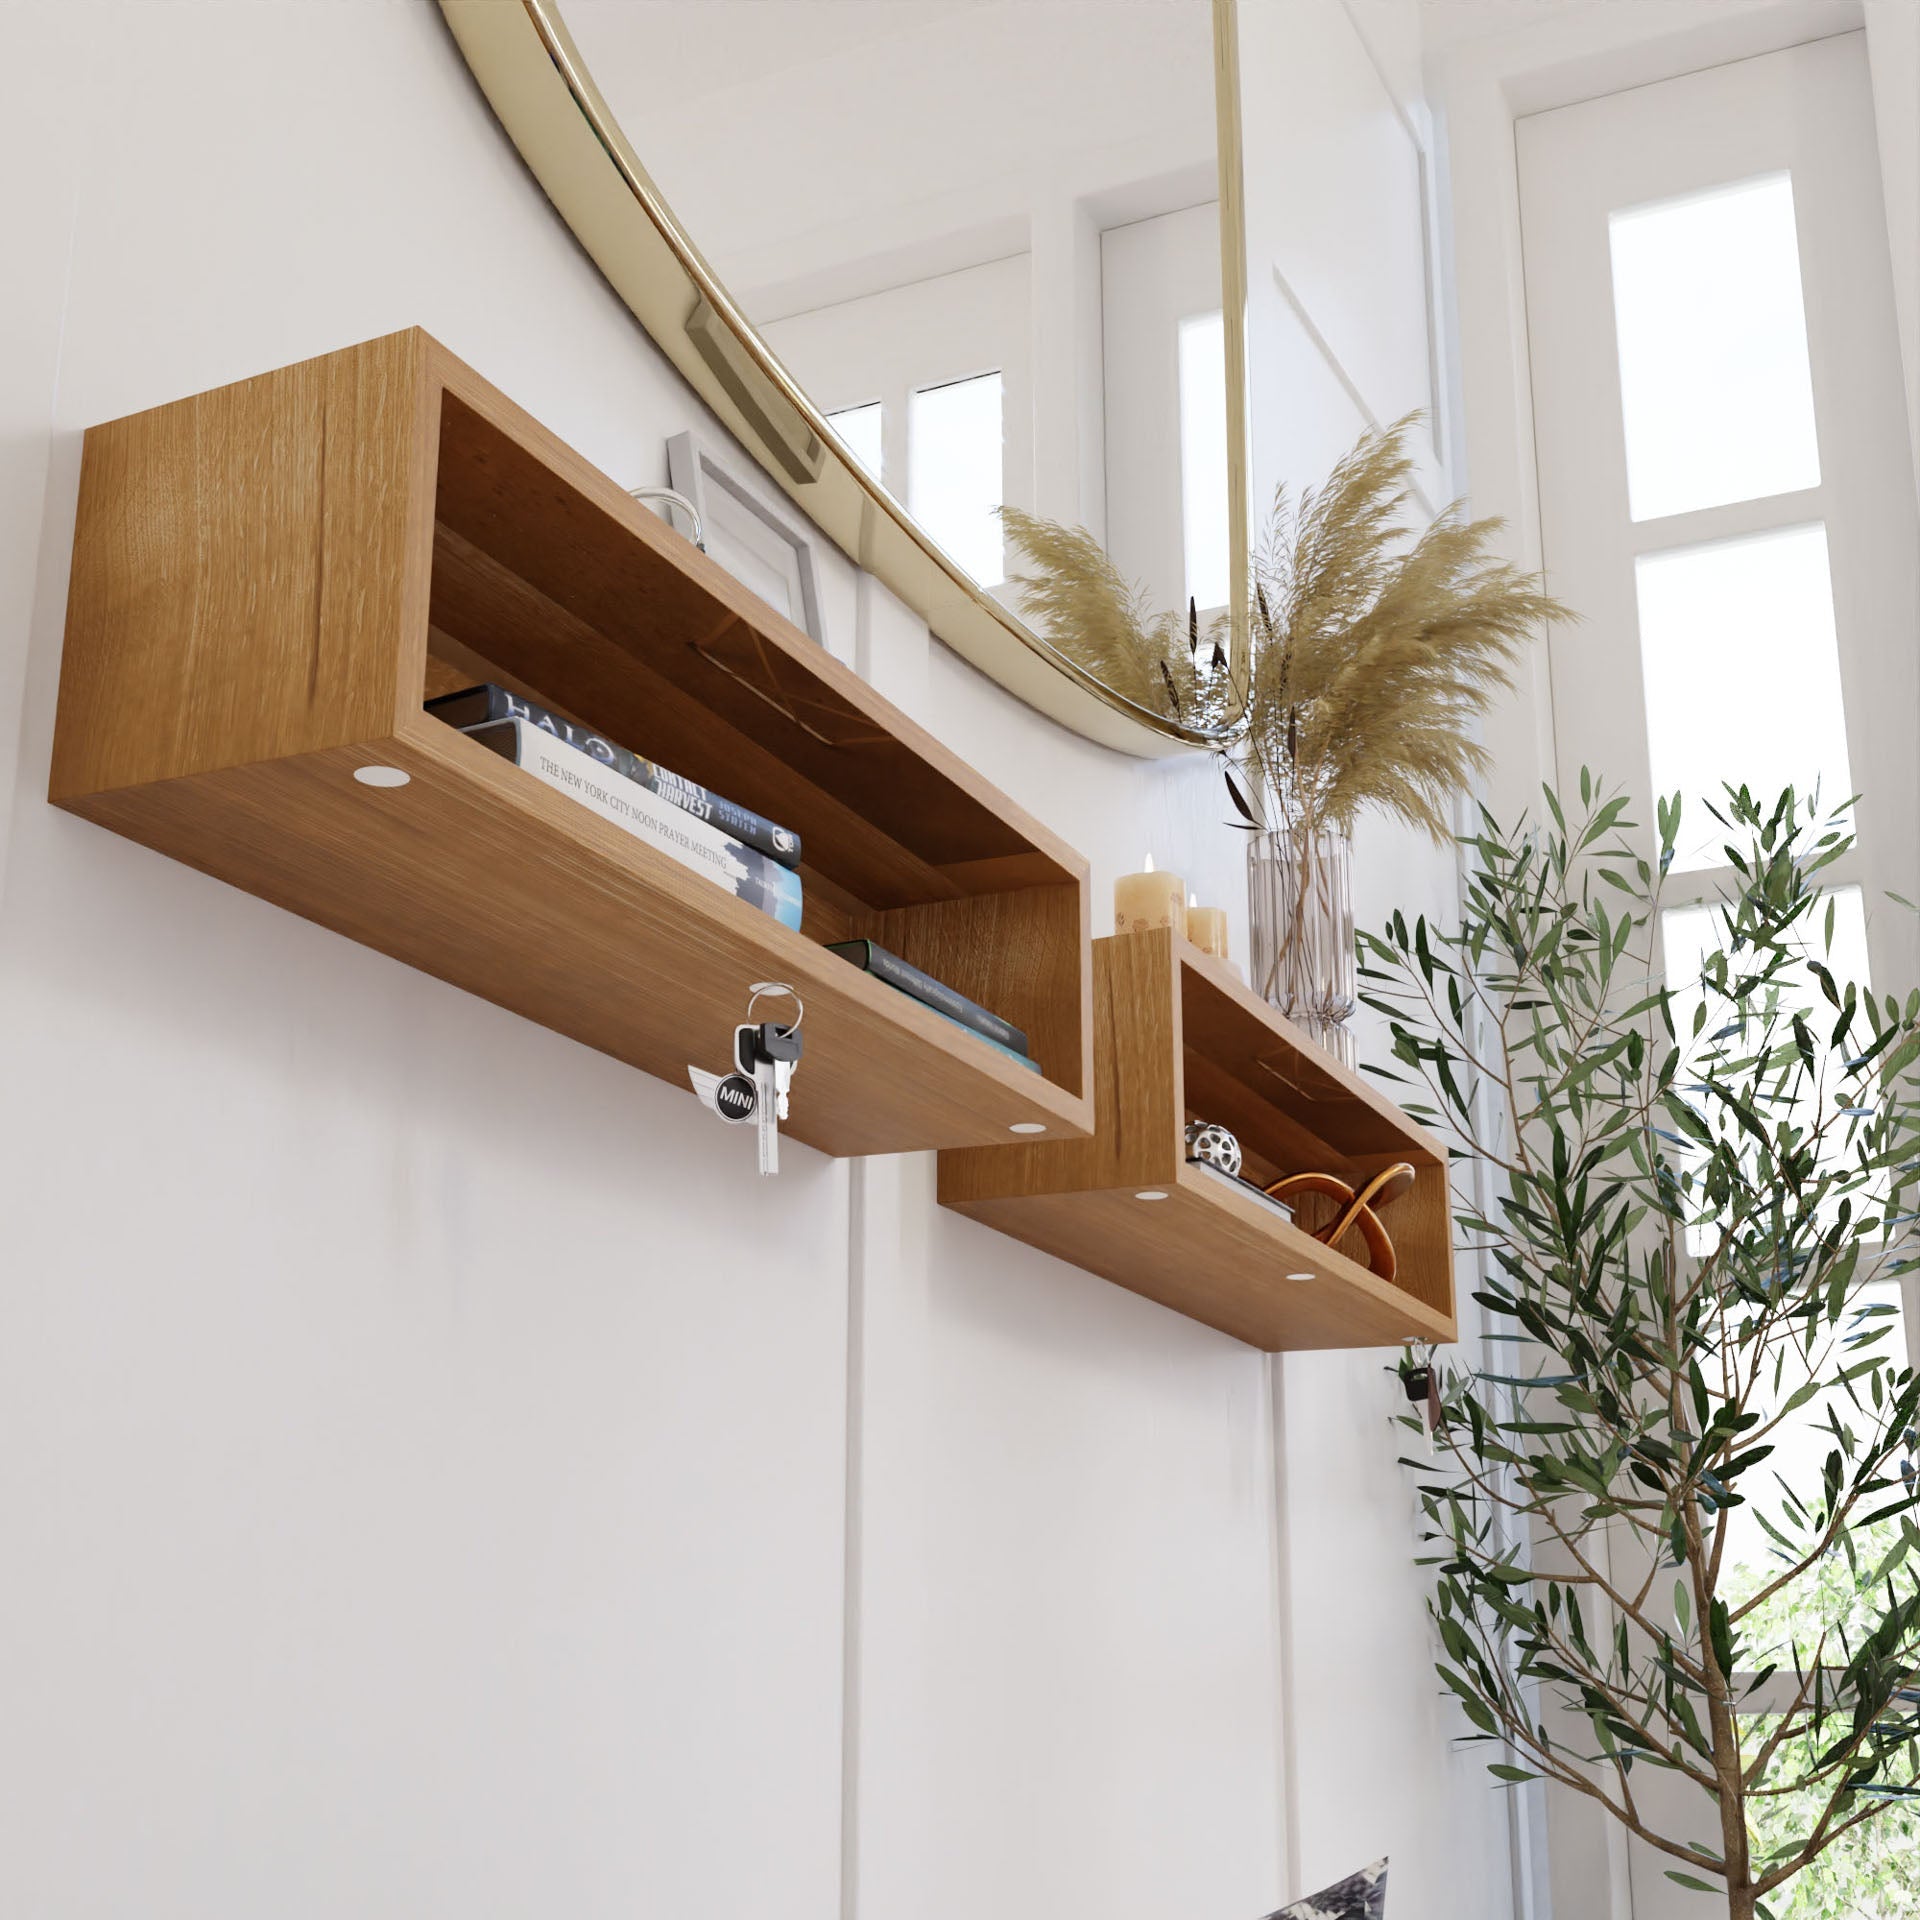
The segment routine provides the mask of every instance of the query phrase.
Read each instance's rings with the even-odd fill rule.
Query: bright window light
[[[1727,938],[1723,911],[1716,906],[1699,905],[1665,910],[1660,917],[1666,981],[1673,987],[1673,1022],[1684,1046],[1691,1040],[1695,1015],[1703,996],[1701,981],[1707,956],[1722,949]],[[1808,956],[1827,966],[1837,984],[1856,983],[1865,991],[1870,985],[1864,899],[1859,887],[1843,887],[1827,895],[1834,918],[1831,944],[1825,942],[1825,915],[1816,913],[1808,922]],[[1810,969],[1795,967],[1781,974],[1778,981],[1784,1017],[1797,1011],[1808,1016],[1816,1032],[1824,1032],[1823,1010],[1829,1011],[1821,987]],[[1688,1229],[1688,1251],[1698,1258],[1713,1244],[1714,1230],[1709,1222]],[[1817,1123],[1822,1102],[1807,1096],[1795,1106],[1794,1119],[1809,1130]],[[1708,1013],[1708,1034],[1722,1008],[1716,1004]],[[1826,1081],[1829,1098],[1834,1083]]]
[[[997,511],[1003,500],[1003,381],[997,371],[912,393],[909,408],[909,508],[935,541],[981,585],[992,586],[1004,580],[1003,537]]]
[[[1833,1374],[1850,1360],[1867,1357],[1846,1349],[1845,1337],[1885,1329],[1870,1352],[1903,1364],[1908,1347],[1899,1281],[1875,1281],[1853,1289],[1838,1338],[1827,1334],[1818,1350],[1828,1388],[1790,1415],[1768,1436],[1775,1453],[1746,1486],[1749,1502],[1731,1510],[1723,1563],[1727,1587],[1740,1596],[1754,1592],[1783,1570],[1782,1554],[1761,1523],[1761,1515],[1792,1538],[1796,1529],[1783,1507],[1779,1482],[1800,1489],[1820,1486],[1823,1465],[1833,1447],[1830,1419],[1860,1421],[1845,1388],[1831,1382]],[[1776,1388],[1771,1376],[1760,1381],[1751,1409],[1769,1420],[1777,1416],[1791,1395],[1814,1376],[1803,1354],[1788,1342],[1782,1352],[1782,1375]],[[1806,1660],[1818,1644],[1824,1609],[1815,1601],[1782,1642],[1765,1646],[1766,1658],[1786,1661],[1789,1644]],[[1869,1567],[1894,1541],[1884,1535],[1876,1540],[1864,1530],[1856,1537]]]
[[[1768,803],[1788,784],[1835,807],[1852,795],[1825,529],[1815,525],[1641,556],[1636,560],[1636,585],[1652,782],[1655,794],[1682,793],[1683,814],[1674,870],[1684,872],[1724,865],[1725,832],[1704,811],[1707,801],[1723,806],[1722,783],[1744,784]]]
[[[1179,386],[1182,505],[1186,591],[1203,611],[1224,607],[1229,599],[1229,555],[1227,489],[1228,465],[1224,315],[1217,311],[1183,318],[1179,328]]]
[[[1660,916],[1666,978],[1675,989],[1674,1015],[1676,1030],[1683,1036],[1690,1034],[1694,1009],[1699,1004],[1701,975],[1708,955],[1720,950],[1726,936],[1724,914],[1718,906],[1698,905],[1667,909]],[[1863,891],[1858,887],[1841,887],[1822,897],[1831,903],[1835,920],[1830,948],[1823,944],[1824,915],[1817,911],[1809,919],[1812,956],[1828,967],[1837,983],[1857,982],[1864,988],[1870,980]],[[1782,975],[1782,1006],[1815,1013],[1827,1002],[1813,973],[1795,968]]]
[[[1726,1557],[1731,1585],[1736,1592],[1754,1591],[1777,1562],[1777,1552],[1758,1516],[1783,1524],[1774,1472],[1796,1487],[1818,1484],[1822,1464],[1833,1443],[1825,1424],[1832,1413],[1849,1417],[1845,1392],[1815,1396],[1770,1437],[1777,1454],[1749,1483],[1750,1504],[1731,1511]],[[1675,988],[1674,1020],[1678,1034],[1689,1036],[1700,997],[1698,982],[1706,956],[1724,944],[1723,914],[1710,906],[1665,911],[1661,928],[1667,979]],[[1864,896],[1858,887],[1836,889],[1830,896],[1834,919],[1832,944],[1824,943],[1824,915],[1814,915],[1809,928],[1811,953],[1829,967],[1836,981],[1870,985]],[[1877,1350],[1899,1358],[1907,1350],[1899,1280],[1877,1279],[1853,1288],[1850,1305],[1875,1311],[1852,1329],[1885,1323],[1890,1331]],[[1811,972],[1792,970],[1780,978],[1783,1013],[1806,1012],[1817,1035],[1825,1035],[1832,1012]],[[1782,1350],[1782,1376],[1761,1381],[1754,1409],[1769,1417],[1810,1377],[1806,1353],[1790,1340]],[[1706,1257],[1716,1241],[1711,1221],[1688,1229],[1687,1250],[1696,1260]],[[1799,1101],[1794,1119],[1808,1128],[1816,1122],[1818,1101],[1810,1096]],[[1829,1377],[1838,1365],[1823,1333],[1815,1356]],[[1864,1199],[1868,1205],[1884,1202],[1884,1192]],[[1825,1104],[1831,1104],[1833,1082],[1827,1081]],[[1836,1141],[1835,1154],[1844,1157],[1846,1148]]]
[[[876,401],[826,414],[827,420],[846,445],[859,465],[876,481],[883,481],[883,407],[881,402]]]
[[[1783,172],[1677,200],[1615,212],[1609,224],[1631,517],[1638,521],[1816,486],[1820,475],[1791,178]]]

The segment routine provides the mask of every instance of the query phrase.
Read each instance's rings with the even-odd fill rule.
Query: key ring
[[[766,996],[784,996],[793,1000],[796,1007],[796,1014],[791,1024],[785,1027],[785,1031],[790,1034],[797,1032],[804,1018],[804,1004],[797,992],[788,984],[776,981],[755,983],[750,986],[747,1013],[747,1022],[752,1023],[755,1008],[759,999]]]

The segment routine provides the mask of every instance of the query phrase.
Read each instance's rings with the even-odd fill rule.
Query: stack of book
[[[829,949],[897,990],[911,996],[957,1026],[975,1035],[1032,1072],[1041,1071],[1030,1055],[1027,1035],[1004,1019],[869,939],[829,944]]]
[[[762,911],[797,932],[802,919],[801,844],[799,835],[610,741],[595,732],[499,686],[487,683],[426,701],[425,710]]]
[[[577,722],[495,684],[484,684],[427,700],[426,711],[797,932],[802,920],[801,841],[798,834],[605,738]],[[1036,1073],[1025,1032],[874,942],[862,939],[834,944],[830,950]]]

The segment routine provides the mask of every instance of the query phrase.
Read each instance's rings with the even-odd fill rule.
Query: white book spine
[[[690,814],[640,784],[624,778],[583,751],[520,718],[493,724],[514,729],[516,764],[603,818],[652,844],[684,866],[704,874],[738,898],[763,906],[786,925],[799,926],[799,878],[737,841],[725,831]]]

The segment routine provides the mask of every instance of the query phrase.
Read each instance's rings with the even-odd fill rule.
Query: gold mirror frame
[[[572,42],[555,0],[438,0],[451,32],[504,129],[560,214],[637,320],[710,408],[830,539],[924,618],[938,639],[1025,703],[1090,740],[1146,759],[1225,745],[1237,730],[1196,728],[1154,712],[1108,686],[1001,605],[962,570],[858,463],[732,300],[641,164]],[[1228,418],[1231,617],[1236,668],[1243,666],[1248,632],[1246,596],[1249,489],[1247,465],[1246,284],[1235,0],[1212,0]]]

